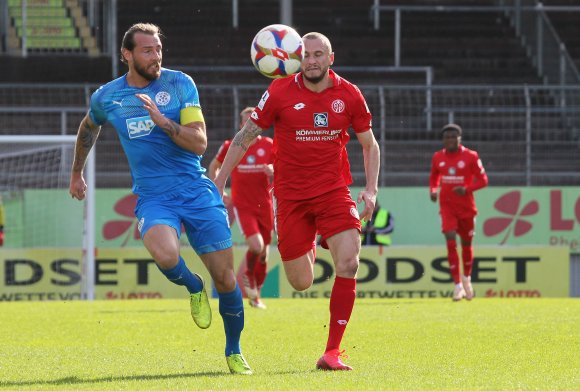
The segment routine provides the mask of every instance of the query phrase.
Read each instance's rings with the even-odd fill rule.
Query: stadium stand
[[[244,82],[262,82],[261,76],[254,72],[249,62],[249,44],[257,31],[266,25],[279,22],[279,0],[247,0],[241,3],[239,10],[239,25],[237,29],[232,27],[231,0],[198,0],[190,7],[179,1],[125,0],[118,2],[118,43],[125,29],[137,21],[149,21],[160,25],[166,33],[165,50],[165,62],[167,66],[180,66],[193,73],[199,83],[233,83],[243,74]],[[467,83],[474,84],[497,83],[538,83],[539,79],[521,44],[516,37],[505,15],[499,12],[465,12],[459,13],[403,12],[401,66],[430,66],[434,68],[434,82],[440,84]],[[299,32],[323,30],[332,40],[337,53],[335,67],[372,66],[394,66],[394,48],[393,35],[394,17],[392,12],[381,13],[381,29],[375,31],[369,14],[373,1],[323,0],[314,3],[303,0],[294,0],[294,24]],[[72,57],[62,64],[42,64],[50,68],[68,68],[68,72],[45,72],[46,82],[106,82],[108,67],[88,64]],[[422,74],[341,71],[343,75],[359,83],[380,81],[392,84],[425,82]],[[79,27],[86,18],[78,6],[77,0],[30,0],[50,4],[57,3],[66,4],[70,21],[75,21],[76,36],[64,41],[71,45],[78,40],[85,46],[88,27]],[[81,80],[73,67],[80,62],[85,67],[91,67],[92,80]],[[11,79],[0,79],[0,81],[25,81],[26,75],[11,74]],[[403,4],[433,4],[428,1],[413,0]],[[477,5],[492,5],[494,1],[484,0]],[[97,50],[83,46],[83,50],[93,54]],[[471,2],[448,2],[440,4],[467,4]],[[63,77],[55,79],[59,75],[69,75],[67,80]],[[28,61],[42,62],[42,58]],[[72,30],[59,27],[63,32]],[[20,0],[9,0],[17,4]],[[119,69],[124,69],[119,62]]]
[[[580,13],[576,12],[549,12],[548,15],[552,21],[555,29],[566,46],[567,50],[573,59],[577,68],[580,68],[580,36],[578,33],[577,21],[580,16]],[[547,6],[554,5],[561,5],[576,6],[580,5],[577,0],[544,0],[543,4]]]
[[[470,83],[536,83],[540,81],[522,46],[518,41],[506,17],[500,12],[467,12],[459,13],[407,12],[403,14],[402,45],[402,66],[432,66],[435,71],[434,82],[439,84]],[[279,22],[278,1],[247,0],[240,5],[239,29],[232,28],[231,1],[196,0],[195,6],[185,10],[181,2],[143,0],[138,2],[124,1],[119,3],[119,34],[136,21],[146,20],[161,25],[167,36],[166,65],[188,66],[192,69],[222,66],[249,67],[249,43],[258,30],[267,25]],[[394,47],[392,34],[395,16],[391,13],[383,13],[381,27],[377,32],[373,28],[369,13],[373,1],[323,0],[315,2],[295,0],[293,24],[300,33],[319,30],[331,37],[337,54],[335,66],[393,66]],[[342,72],[347,78],[355,77],[357,82],[375,81],[382,77],[381,81],[398,84],[422,82],[425,78],[420,75],[412,76],[367,74],[371,79],[360,73]],[[197,81],[211,83],[223,81],[227,73],[197,71]],[[251,71],[244,73],[244,80],[260,82],[260,76]],[[492,5],[495,1],[478,1],[478,5]],[[405,2],[405,5],[426,3],[416,0]],[[448,4],[462,4],[448,0]]]
[[[422,12],[402,11],[401,65],[431,67],[434,73],[433,87],[426,87],[424,75],[345,71],[340,73],[361,87],[374,114],[374,129],[382,147],[384,167],[380,185],[423,186],[427,180],[430,155],[441,146],[437,130],[448,121],[460,122],[465,130],[464,143],[479,150],[495,185],[526,185],[580,184],[580,91],[574,86],[564,89],[543,87],[536,63],[514,30],[513,22],[505,12]],[[279,0],[246,0],[240,3],[239,28],[233,28],[231,2],[224,0],[198,0],[190,7],[177,0],[126,0],[118,2],[118,43],[126,29],[135,22],[144,21],[160,24],[167,37],[164,42],[164,66],[183,70],[192,75],[198,85],[208,127],[209,146],[204,161],[206,165],[223,140],[233,135],[239,108],[256,103],[268,82],[251,67],[249,60],[249,44],[260,27],[279,22]],[[0,134],[74,134],[87,106],[87,97],[99,84],[110,79],[110,59],[102,56],[92,58],[85,54],[78,56],[31,56],[27,59],[4,55],[0,67],[9,67],[0,76],[12,81],[74,82],[78,84],[39,84],[26,87],[0,84]],[[393,12],[382,12],[379,30],[374,30],[369,11],[374,1],[322,0],[318,1],[294,0],[294,24],[299,32],[320,31],[331,37],[336,54],[335,68],[390,66],[394,65]],[[97,149],[97,185],[101,187],[127,186],[130,181],[126,162],[112,128],[106,127],[101,133]],[[361,151],[356,142],[349,146],[356,185],[363,182]],[[473,5],[470,1],[428,1],[412,0],[398,3],[406,5]],[[554,25],[570,32],[561,35],[572,43],[577,35],[569,19],[559,23],[554,18]],[[482,0],[477,5],[497,5],[496,1]],[[577,62],[579,57],[572,48],[570,52]],[[125,71],[124,65],[119,64],[120,73]]]
[[[468,83],[473,84],[539,82],[524,50],[516,38],[507,18],[500,12],[462,12],[402,11],[401,46],[401,65],[430,66],[434,68],[434,84]],[[301,31],[315,31],[321,27],[317,16],[325,14],[325,10],[333,10],[324,27],[330,26],[328,34],[333,40],[337,53],[337,65],[393,65],[394,49],[393,35],[394,25],[394,12],[382,12],[379,31],[375,31],[369,17],[370,0],[367,8],[361,5],[365,2],[337,1],[318,1],[315,8],[306,1],[296,1],[295,20]],[[420,5],[473,5],[473,1],[425,1],[411,0],[397,3],[405,6]],[[478,6],[493,5],[495,1],[484,0],[476,2]],[[388,6],[396,2],[383,2]]]
[[[33,51],[50,51],[54,54],[55,50],[87,53],[92,56],[98,55],[99,51],[77,0],[27,0],[26,15],[26,28],[24,32],[22,13],[22,0],[8,0],[8,15],[11,23],[8,27],[7,52],[14,53],[19,51],[25,36],[27,49]]]

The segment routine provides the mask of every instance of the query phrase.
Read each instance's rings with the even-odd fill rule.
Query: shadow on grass
[[[403,301],[409,299],[371,299],[366,301],[361,301],[359,300],[355,301],[355,306],[391,306],[408,305],[412,305],[430,303],[426,299],[424,303],[416,301]]]
[[[123,313],[169,313],[171,312],[176,313],[189,311],[189,309],[185,307],[183,308],[185,309],[163,310],[105,310],[97,311],[95,312],[102,313],[116,314]]]
[[[194,378],[206,377],[208,378],[226,376],[233,376],[228,372],[211,371],[213,372],[184,373],[180,374],[154,375],[113,376],[109,376],[91,379],[85,379],[74,376],[72,376],[51,380],[33,380],[11,381],[6,381],[0,380],[0,388],[11,387],[25,387],[47,385],[66,385],[87,384],[104,383],[120,381],[132,381],[155,380],[187,378]]]

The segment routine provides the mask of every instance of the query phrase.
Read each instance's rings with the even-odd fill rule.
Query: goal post
[[[80,270],[80,297],[89,300],[94,300],[95,294],[95,157],[94,147],[89,155],[85,169],[85,179],[87,183],[87,195],[84,201],[70,204],[65,208],[59,208],[56,204],[62,202],[63,197],[69,197],[68,190],[76,139],[75,135],[2,135],[0,139],[0,193],[6,201],[20,197],[12,214],[13,222],[9,221],[7,216],[5,230],[7,240],[4,245],[6,249],[64,248],[77,247],[81,249]],[[51,223],[45,220],[54,220],[58,220]]]

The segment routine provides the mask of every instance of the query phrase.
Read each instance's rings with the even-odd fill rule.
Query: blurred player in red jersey
[[[330,327],[325,353],[317,362],[316,368],[330,370],[351,370],[352,368],[341,361],[340,344],[353,309],[356,293],[356,276],[359,264],[361,218],[367,221],[372,217],[377,195],[380,151],[372,131],[371,114],[363,96],[357,87],[330,70],[335,57],[328,38],[314,31],[303,36],[305,53],[300,73],[273,81],[262,97],[250,119],[235,136],[215,183],[222,192],[228,176],[260,133],[274,124],[274,202],[278,245],[288,281],[294,289],[301,291],[309,288],[313,282],[317,231],[322,236],[322,247],[329,247],[335,267],[336,276],[330,298]],[[349,137],[348,130],[352,126],[363,151],[367,187],[357,195],[357,203],[364,202],[364,209],[359,217],[356,204],[352,199],[348,186],[352,181],[346,147]]]
[[[439,200],[442,225],[442,231],[447,242],[448,261],[455,286],[453,294],[453,301],[459,301],[464,297],[470,301],[474,296],[473,289],[471,283],[471,274],[473,258],[472,240],[474,235],[475,219],[477,212],[473,192],[488,185],[488,178],[477,152],[469,149],[461,145],[462,128],[456,124],[446,124],[441,131],[444,148],[436,152],[432,157],[430,180],[430,197],[433,202],[437,201],[439,187],[440,189]],[[457,252],[456,233],[461,237],[462,252],[463,276],[460,275],[459,257]]]
[[[233,204],[233,212],[237,218],[239,225],[248,245],[248,250],[245,257],[246,267],[244,278],[244,285],[251,307],[265,309],[265,305],[260,298],[260,291],[266,278],[269,247],[272,238],[273,222],[273,215],[272,200],[270,192],[273,173],[272,139],[268,137],[258,136],[245,154],[243,159],[232,172],[231,199],[224,194],[224,202],[228,208],[228,214],[232,210],[228,204]],[[208,177],[214,181],[220,169],[231,144],[231,140],[226,140],[210,164],[208,171]],[[240,112],[240,130],[246,122],[255,108],[248,107]]]

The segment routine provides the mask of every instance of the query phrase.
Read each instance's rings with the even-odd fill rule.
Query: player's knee
[[[178,256],[174,256],[169,254],[159,254],[155,256],[154,257],[155,261],[160,268],[165,270],[174,268],[177,264],[179,260]]]
[[[447,241],[448,240],[455,240],[456,238],[456,231],[452,230],[454,231],[448,231],[443,233]]]
[[[290,285],[297,291],[303,291],[311,287],[313,282],[311,278],[310,280],[303,278],[299,279],[297,279],[289,280]]]
[[[249,251],[254,254],[257,255],[258,255],[262,254],[263,250],[263,247],[258,244],[253,244],[255,245],[250,244],[249,247]]]
[[[257,255],[263,253],[265,248],[264,242],[260,234],[256,234],[254,235],[253,235],[247,240],[249,248],[249,251]]]
[[[212,275],[213,280],[217,291],[222,293],[226,292],[230,292],[234,290],[236,286],[236,279],[233,270],[228,269],[216,274],[217,275]]]
[[[336,274],[342,277],[351,278],[355,277],[358,271],[359,265],[359,261],[358,257],[351,257],[337,262],[336,267]]]

